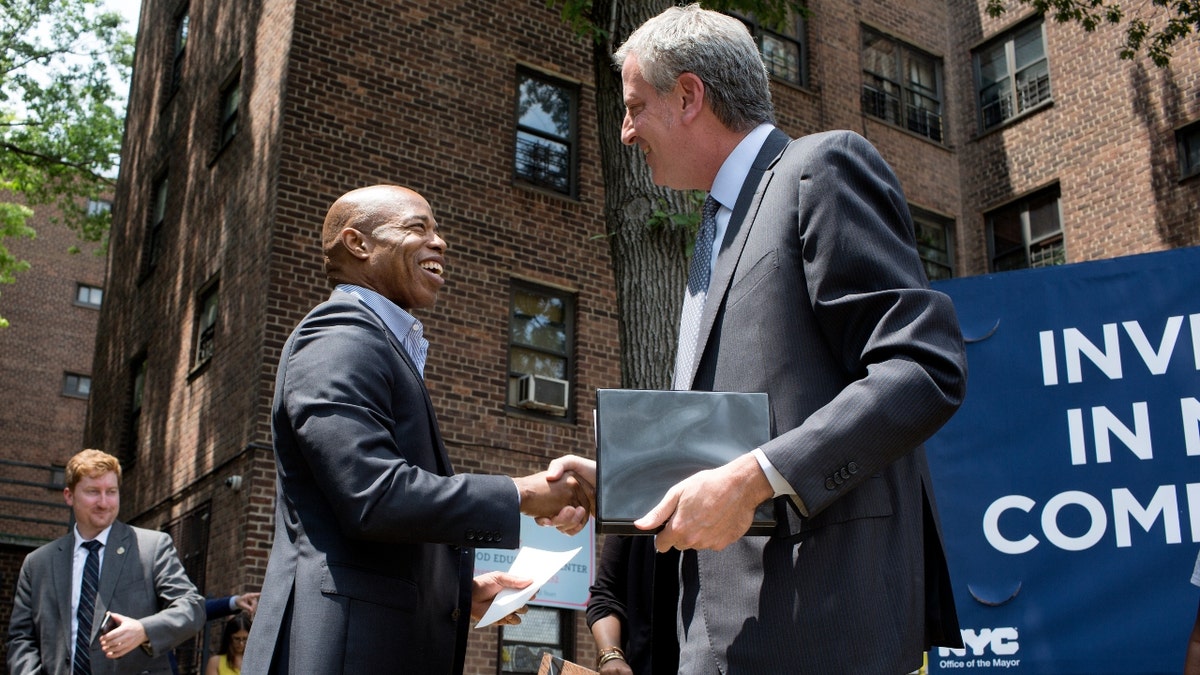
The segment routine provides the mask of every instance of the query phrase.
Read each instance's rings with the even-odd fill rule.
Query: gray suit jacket
[[[382,320],[354,295],[336,291],[300,323],[284,346],[277,375],[272,421],[277,471],[276,530],[262,593],[242,668],[243,674],[286,673],[354,674],[415,673],[442,675],[462,672],[469,620],[475,544],[514,549],[519,543],[519,497],[511,479],[502,475],[453,475],[425,385],[413,362]]]
[[[929,643],[958,644],[957,622],[922,442],[953,414],[965,394],[966,360],[956,316],[948,296],[930,290],[915,247],[913,227],[903,194],[893,173],[868,141],[850,132],[822,133],[791,141],[778,129],[770,135],[742,189],[720,248],[701,323],[692,389],[769,393],[773,438],[761,449],[796,491],[807,512],[804,516],[787,497],[775,501],[781,523],[773,537],[745,537],[723,551],[690,552],[684,556],[680,627],[685,635],[680,672],[900,674],[916,670]]]
[[[156,673],[171,674],[168,654],[172,648],[200,632],[205,620],[203,599],[185,573],[170,537],[166,533],[138,528],[116,521],[112,526],[104,552],[92,626],[91,662],[94,675]],[[42,546],[25,557],[19,576],[9,631],[7,661],[10,675],[70,675],[72,654],[71,628],[72,616],[71,600],[74,533]],[[118,660],[107,659],[99,644],[99,627],[106,610],[136,618],[144,625],[153,653],[136,649]]]

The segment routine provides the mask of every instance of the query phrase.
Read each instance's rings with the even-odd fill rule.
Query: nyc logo
[[[1019,651],[1018,632],[1015,627],[1001,627],[999,628],[985,628],[978,631],[971,629],[961,629],[961,633],[965,648],[961,649],[955,649],[939,647],[939,657],[957,656],[962,657],[966,656],[969,649],[972,656],[983,656],[989,652],[998,656],[1011,656]]]

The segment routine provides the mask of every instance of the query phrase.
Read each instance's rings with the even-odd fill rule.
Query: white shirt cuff
[[[790,498],[803,516],[808,517],[808,511],[802,500],[782,474],[776,469],[760,448],[755,448],[752,453],[770,484],[774,492],[774,497],[786,496]]]
[[[775,497],[797,495],[794,490],[782,475],[770,462],[761,448],[755,448],[752,452],[773,489]]]

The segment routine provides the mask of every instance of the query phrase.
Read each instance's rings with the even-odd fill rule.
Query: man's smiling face
[[[406,192],[403,199],[397,200],[393,215],[377,226],[365,237],[371,242],[368,265],[372,288],[405,310],[433,308],[440,289],[444,283],[444,253],[447,246],[440,234],[430,206],[426,200],[413,192]]]
[[[626,112],[622,125],[621,140],[627,145],[637,145],[642,152],[651,170],[654,184],[679,189],[689,188],[681,180],[680,154],[675,146],[678,142],[677,133],[682,105],[677,89],[662,96],[651,84],[644,79],[636,55],[629,54],[622,65],[623,94]]]

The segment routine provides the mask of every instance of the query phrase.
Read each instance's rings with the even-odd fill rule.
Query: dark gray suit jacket
[[[965,394],[965,355],[956,316],[948,296],[930,290],[915,247],[913,227],[898,180],[870,143],[852,132],[828,132],[790,141],[777,129],[769,137],[742,189],[720,248],[701,324],[692,389],[768,393],[774,438],[761,449],[796,491],[808,513],[803,517],[786,497],[775,501],[781,524],[773,537],[745,537],[723,551],[691,552],[684,556],[681,627],[687,635],[680,671],[689,673],[901,674],[920,667],[922,650],[932,642],[955,645],[960,638],[922,443],[954,413]]]
[[[277,471],[276,530],[266,575],[242,670],[244,675],[268,673],[378,675],[385,673],[452,674],[462,672],[469,619],[475,544],[514,549],[519,543],[519,498],[511,477],[453,474],[423,380],[407,353],[376,314],[354,295],[336,291],[300,323],[284,346],[277,375],[272,421]]]
[[[172,648],[200,632],[205,620],[203,599],[185,573],[170,537],[166,533],[136,528],[116,520],[112,526],[104,551],[92,629],[91,660],[93,675],[148,673],[171,674],[168,654]],[[70,675],[73,644],[71,640],[72,605],[72,564],[75,537],[73,533],[38,548],[26,557],[19,576],[9,630],[7,663],[10,675]],[[116,660],[107,659],[99,644],[99,627],[106,610],[136,618],[143,624],[153,651],[151,655],[139,648]]]

